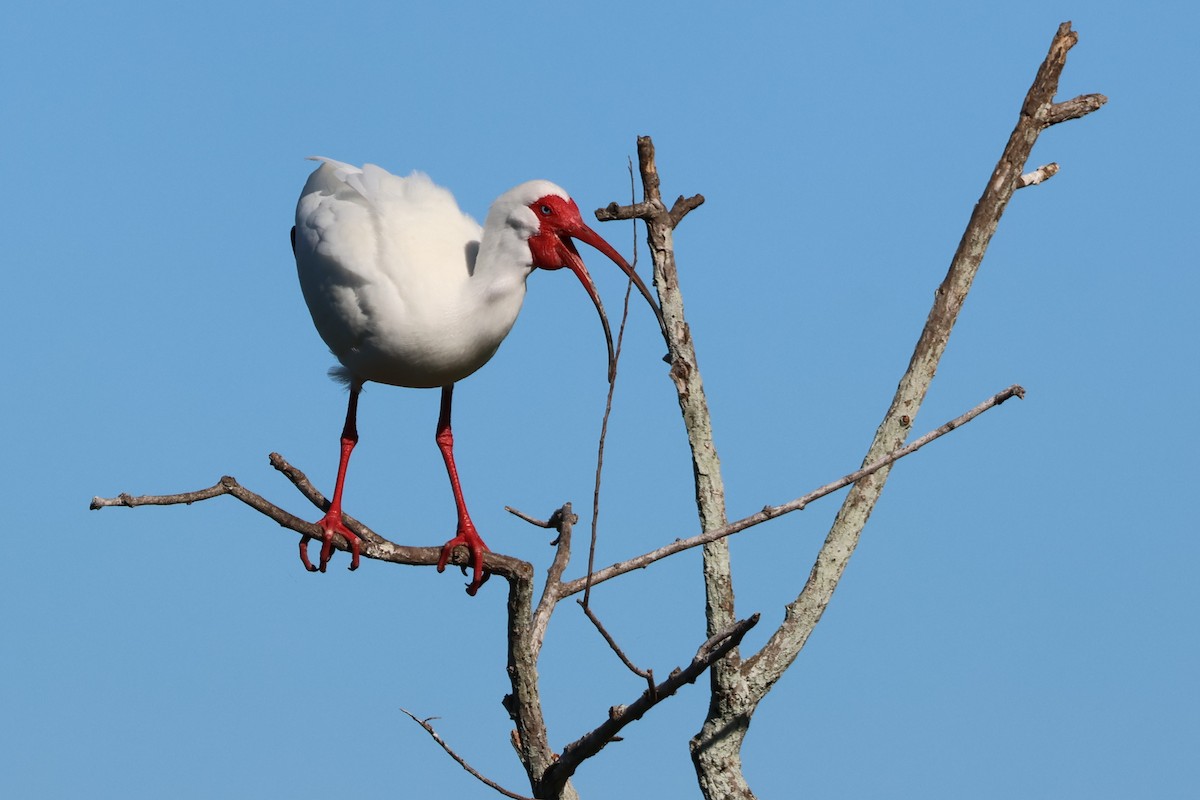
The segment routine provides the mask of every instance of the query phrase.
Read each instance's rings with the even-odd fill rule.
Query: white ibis
[[[467,592],[473,596],[486,578],[482,559],[488,550],[468,514],[454,462],[451,411],[453,384],[475,372],[492,357],[517,319],[531,270],[571,268],[591,297],[600,315],[608,345],[610,381],[614,367],[611,334],[598,293],[571,238],[587,243],[609,257],[631,278],[662,322],[662,316],[646,287],[624,259],[583,221],[575,203],[562,188],[542,179],[523,183],[500,196],[491,207],[483,228],[459,209],[452,195],[419,172],[402,179],[371,163],[360,168],[319,157],[321,164],[309,177],[298,203],[292,241],[302,291],[318,332],[341,364],[331,374],[349,384],[349,400],[333,499],[320,525],[323,541],[318,568],[307,557],[308,536],[300,541],[300,556],[307,570],[324,572],[333,552],[332,535],[341,534],[351,546],[351,571],[359,566],[359,541],[342,520],[343,491],[349,457],[357,441],[356,414],[359,392],[367,381],[413,388],[442,388],[436,440],[446,466],[457,509],[457,534],[442,547],[437,568],[443,571],[455,546],[466,545],[474,571]]]

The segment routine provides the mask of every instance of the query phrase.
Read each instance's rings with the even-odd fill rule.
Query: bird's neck
[[[511,328],[520,310],[525,294],[526,280],[533,268],[528,238],[522,230],[506,224],[497,224],[490,214],[481,236],[471,272],[469,283],[477,321],[488,321],[504,334]]]

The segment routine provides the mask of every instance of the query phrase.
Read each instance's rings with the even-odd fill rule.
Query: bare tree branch
[[[759,617],[757,613],[746,619],[736,622],[726,630],[717,633],[701,645],[691,663],[686,668],[673,670],[665,681],[647,689],[631,705],[610,707],[608,719],[596,728],[565,747],[557,761],[548,773],[544,787],[552,791],[559,783],[567,780],[584,760],[594,755],[615,738],[624,727],[640,718],[655,705],[676,693],[683,686],[694,682],[702,673],[739,644],[747,632],[757,624]]]
[[[445,742],[430,724],[428,720],[434,718],[420,719],[406,709],[402,708],[400,710],[425,730],[440,747],[466,771],[481,782],[498,792],[514,800],[533,800],[533,799],[510,791],[484,776],[474,768]]]
[[[693,210],[699,207],[704,202],[704,198],[700,193],[689,198],[684,198],[682,195],[677,198],[670,211],[670,219],[672,227],[677,227],[684,217]]]
[[[505,510],[523,520],[537,527],[548,529],[553,529],[557,528],[556,515],[560,513],[561,509],[551,516],[550,520],[541,520],[526,514],[519,510],[509,506],[504,506]]]
[[[124,492],[115,498],[93,498],[90,505],[93,510],[114,506],[134,507],[144,505],[185,505],[226,495],[230,495],[275,521],[281,526],[302,535],[316,538],[322,535],[317,525],[287,512],[239,483],[234,477],[224,475],[214,487],[192,492],[134,497]],[[436,566],[440,552],[439,546],[417,547],[398,545],[383,537],[353,517],[344,514],[346,526],[362,540],[362,557],[409,566]],[[273,466],[288,478],[306,498],[321,510],[328,509],[328,500],[314,488],[306,476],[277,453],[272,453],[270,459]],[[485,555],[485,566],[490,572],[510,580],[517,578],[528,579],[532,577],[533,566],[519,559],[490,552]],[[469,564],[465,548],[457,548],[450,562],[460,566]],[[349,547],[342,536],[334,536],[334,547],[346,552]]]
[[[1042,126],[1047,127],[1084,116],[1095,111],[1108,102],[1108,98],[1102,94],[1089,94],[1078,96],[1070,100],[1052,104],[1047,112]]]
[[[189,504],[209,499],[229,493],[229,488],[224,482],[228,479],[224,477],[219,482],[210,488],[190,492],[171,495],[133,497],[127,493],[122,493],[114,498],[93,497],[89,505],[90,510],[98,510],[102,508],[114,506],[135,507],[143,505],[166,505]]]
[[[929,388],[952,331],[1003,212],[1020,183],[1022,172],[1040,132],[1054,122],[1070,116],[1052,116],[1055,95],[1067,54],[1078,38],[1067,23],[1061,25],[1024,101],[1015,127],[973,213],[936,297],[909,364],[863,461],[868,465],[903,444]],[[886,467],[856,482],[847,496],[816,559],[803,590],[788,607],[784,621],[761,650],[742,665],[747,689],[744,701],[735,713],[745,713],[760,701],[797,656],[820,619],[860,539],[861,533],[886,483],[891,467]],[[711,718],[692,745],[699,769],[712,734],[728,721],[719,715]],[[719,757],[710,766],[719,766]]]
[[[578,800],[575,791],[568,783],[561,784],[555,794],[546,794],[541,789],[546,772],[555,762],[541,705],[537,664],[540,651],[540,639],[535,639],[535,616],[533,610],[532,568],[527,576],[510,579],[507,606],[507,670],[512,691],[504,699],[503,704],[516,726],[511,737],[517,754],[528,776],[535,797],[562,800]],[[561,523],[559,538],[560,552],[569,552],[570,529],[574,516],[567,505],[557,513]],[[555,602],[552,598],[545,611],[547,620]]]
[[[901,449],[926,392],[973,279],[1009,198],[1018,187],[1044,181],[1055,171],[1048,166],[1022,179],[1022,170],[1041,129],[1092,112],[1106,101],[1102,95],[1086,95],[1056,105],[1054,98],[1067,52],[1078,39],[1066,22],[1059,29],[1021,109],[1019,121],[972,216],[894,400],[863,462],[864,468]],[[706,797],[754,797],[741,771],[740,748],[753,708],[799,651],[829,601],[890,471],[890,463],[858,479],[845,501],[803,591],[790,608],[788,618],[753,666],[741,664],[736,650],[712,668],[713,696],[706,722],[691,744],[700,786]],[[690,333],[683,318],[672,246],[673,225],[703,198],[690,202],[680,198],[672,214],[664,211],[652,143],[644,136],[639,139],[639,157],[644,187],[644,202],[625,207],[614,204],[596,213],[600,220],[640,217],[646,220],[656,279],[665,319],[674,379],[692,453],[702,531],[716,533],[725,527],[723,489],[709,418]],[[727,551],[712,541],[705,546],[706,610],[710,631],[721,628],[733,618],[733,592]]]
[[[506,698],[505,705],[516,724],[514,740],[519,743],[518,754],[534,787],[554,761],[541,708],[537,674],[537,662],[540,640],[534,642],[532,620],[533,566],[518,559],[489,552],[485,558],[485,566],[491,573],[506,578],[509,584],[508,609],[508,672],[513,690]],[[168,495],[136,497],[124,494],[112,499],[94,498],[91,507],[188,504],[229,494],[302,536],[318,536],[317,526],[292,515],[243,487],[233,477],[225,476],[214,486],[200,491]],[[417,566],[436,566],[441,547],[405,547],[389,541],[348,515],[343,518],[350,530],[362,539],[361,556],[387,562]],[[294,484],[301,493],[320,509],[328,508],[328,502],[303,473],[274,452],[270,462]],[[555,558],[560,573],[565,567],[569,552],[569,533],[574,517],[568,505],[554,514],[545,526],[558,525],[561,558]],[[554,797],[569,800],[576,797],[573,789],[566,783]],[[455,553],[453,563],[461,565],[468,563],[464,553]],[[335,546],[344,551],[347,545],[341,537],[335,537]]]
[[[545,522],[509,508],[512,513],[542,528],[557,528],[557,549],[538,608],[532,612],[533,568],[527,562],[494,553],[487,553],[487,569],[509,581],[508,618],[508,672],[513,690],[503,702],[517,726],[512,739],[538,797],[576,798],[567,773],[556,778],[552,794],[543,786],[548,771],[556,762],[541,709],[537,662],[548,621],[558,601],[565,596],[561,575],[569,563],[571,534],[576,517],[567,503]],[[114,498],[93,498],[91,507],[189,504],[229,494],[301,535],[316,535],[315,525],[286,512],[238,483],[233,477],[225,476],[215,486],[192,492],[134,497],[126,493]],[[389,541],[358,521],[346,515],[345,522],[363,541],[362,557],[417,566],[436,566],[440,547],[405,547]],[[677,690],[682,683],[693,681],[700,671],[740,642],[742,631],[718,651],[710,653],[712,643],[701,649],[706,658],[693,663],[682,680],[675,674],[662,684],[653,684],[653,672],[630,668],[648,681],[647,695],[654,701],[644,706],[635,704],[638,716]],[[271,461],[317,507],[327,507],[327,501],[302,472],[277,454],[272,454]],[[451,756],[482,781],[511,797],[520,797],[482,777],[439,738],[430,726],[405,711],[435,738]],[[336,539],[338,549],[347,549],[340,537]],[[577,761],[590,756],[583,750]],[[622,727],[637,716],[627,718]]]
[[[815,501],[865,478],[922,448],[933,441],[966,424],[985,412],[1013,397],[1024,398],[1025,390],[1020,385],[1014,385],[989,398],[958,417],[927,433],[905,446],[863,467],[781,505],[764,507],[761,511],[721,527],[695,536],[677,539],[657,549],[599,570],[591,575],[563,583],[558,593],[564,597],[582,591],[589,579],[595,585],[631,571],[644,568],[657,561],[675,554],[740,532],[793,511],[801,510]]]

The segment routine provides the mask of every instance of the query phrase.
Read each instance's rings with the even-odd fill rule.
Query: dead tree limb
[[[590,575],[563,583],[557,591],[562,598],[582,591],[589,581],[593,586],[637,569],[643,569],[660,560],[676,553],[722,539],[793,511],[802,510],[813,502],[861,480],[913,453],[935,440],[968,423],[980,415],[1013,397],[1024,398],[1025,390],[1020,385],[1014,385],[994,395],[958,417],[927,433],[905,446],[865,466],[785,503],[773,506],[769,505],[754,514],[707,532],[686,538],[678,538],[657,549],[603,568]]]
[[[227,495],[232,496],[286,528],[304,536],[319,537],[321,533],[317,525],[295,516],[242,485],[232,476],[223,476],[214,486],[197,491],[163,495],[148,495],[136,497],[123,493],[113,498],[94,497],[89,505],[92,510],[115,506],[134,507],[146,505],[186,505]],[[415,547],[396,544],[349,515],[343,515],[346,526],[362,540],[362,557],[409,566],[436,566],[440,550],[439,546]],[[271,465],[287,477],[306,498],[321,510],[328,509],[328,500],[314,487],[305,474],[277,453],[271,453]],[[532,575],[532,565],[519,559],[489,552],[484,560],[488,571],[506,578]],[[468,564],[464,548],[457,548],[450,562],[460,566]],[[341,536],[334,536],[334,545],[337,550],[349,551],[347,544]]]
[[[664,682],[648,687],[632,704],[611,707],[606,722],[565,747],[559,758],[547,774],[545,788],[552,797],[560,781],[565,781],[572,775],[583,761],[599,752],[604,746],[613,741],[624,727],[640,718],[655,705],[674,694],[685,685],[694,682],[704,671],[739,644],[747,632],[757,624],[760,616],[756,613],[711,637],[701,645],[691,663],[685,668],[673,670]]]
[[[1085,95],[1060,103],[1053,102],[1067,53],[1078,39],[1068,23],[1062,23],[1024,101],[1016,127],[975,208],[893,400],[864,459],[864,468],[902,448],[943,354],[955,322],[1007,203],[1018,188],[1043,182],[1057,171],[1057,163],[1021,176],[1038,134],[1047,127],[1088,114],[1107,102],[1102,94]],[[712,668],[713,697],[705,723],[690,744],[701,790],[707,798],[754,797],[741,770],[740,750],[752,711],[797,656],[831,598],[890,472],[890,463],[858,479],[843,504],[802,592],[787,608],[786,619],[761,652],[742,663],[736,650]],[[652,142],[643,136],[638,145],[645,200],[624,208],[615,204],[596,212],[599,220],[638,218],[645,220],[671,349],[672,370],[693,456],[697,505],[705,534],[725,528],[722,481],[709,418],[690,333],[683,319],[676,266],[671,248],[674,225],[699,202],[677,201],[674,214],[664,209]],[[705,545],[704,570],[709,631],[733,618],[734,597],[727,552],[713,543]]]
[[[1093,104],[1069,102],[1072,112],[1065,113],[1053,101],[1068,52],[1078,39],[1069,22],[1060,25],[1022,105],[1017,124],[973,212],[917,342],[914,353],[863,461],[867,464],[904,443],[935,374],[954,325],[1007,204],[1021,183],[1022,172],[1039,134],[1050,125],[1097,109],[1103,99]],[[890,466],[856,483],[844,501],[801,593],[787,608],[787,617],[766,646],[743,666],[751,706],[759,701],[798,655],[827,606],[888,477]],[[704,746],[703,735],[694,742],[694,750]]]

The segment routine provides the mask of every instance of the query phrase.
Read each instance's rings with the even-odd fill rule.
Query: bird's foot
[[[348,569],[352,571],[358,569],[360,558],[360,539],[346,527],[341,518],[341,510],[331,508],[324,518],[316,523],[322,531],[319,567],[312,564],[308,556],[307,547],[309,542],[313,537],[306,535],[301,538],[299,545],[300,558],[305,568],[311,572],[325,572],[334,550],[333,543],[333,534],[340,534],[348,543],[351,553],[351,563]]]
[[[490,551],[469,519],[460,520],[457,536],[443,545],[437,566],[438,573],[443,572],[455,548],[460,545],[464,546],[468,549],[470,561],[473,570],[472,581],[467,587],[467,594],[474,596],[482,584],[490,577],[490,573],[485,571],[483,564],[484,554]],[[466,565],[460,567],[466,575]]]

